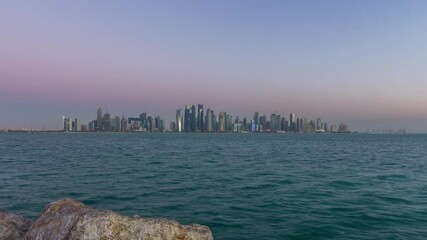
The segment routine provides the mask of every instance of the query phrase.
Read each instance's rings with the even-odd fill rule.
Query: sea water
[[[427,135],[305,134],[283,134],[131,133],[0,133],[0,210],[20,214],[35,219],[43,210],[46,204],[62,198],[73,198],[95,208],[110,209],[123,214],[174,219],[184,224],[198,223],[209,226],[215,239],[427,239]]]

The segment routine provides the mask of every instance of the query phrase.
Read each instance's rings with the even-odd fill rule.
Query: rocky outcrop
[[[4,213],[0,212],[0,239],[4,240],[8,240],[21,239],[28,230],[30,226],[32,223],[32,221],[21,216],[14,214],[8,213]]]
[[[172,239],[187,240],[204,239],[208,240],[213,239],[212,234],[209,228],[205,226],[195,224],[191,225],[182,225],[175,221],[163,219],[155,219],[145,218],[137,216],[131,217],[124,216],[108,210],[100,210],[89,207],[80,202],[74,200],[66,199],[54,202],[48,205],[40,217],[35,221],[24,235],[15,235],[11,239],[19,239],[23,236],[23,239],[29,240],[56,239],[54,240],[77,239],[142,239],[147,239],[151,240],[162,239]],[[1,235],[0,239],[3,239]]]

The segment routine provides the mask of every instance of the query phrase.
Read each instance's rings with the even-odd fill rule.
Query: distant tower
[[[213,132],[214,130],[214,118],[213,114],[214,115],[213,111],[209,108],[207,109],[206,118],[206,131],[209,132]]]
[[[218,131],[221,132],[225,132],[226,130],[226,116],[227,116],[225,112],[220,112],[219,115],[219,124]]]
[[[277,126],[276,122],[277,118],[276,117],[276,113],[275,115],[274,113],[270,115],[270,131],[273,132],[277,131],[276,126]]]
[[[251,129],[254,131],[258,131],[257,130],[259,123],[259,112],[255,112],[253,117],[255,128]]]
[[[121,130],[122,132],[126,132],[128,131],[127,126],[127,120],[124,116],[123,114],[121,121]]]
[[[289,119],[290,125],[290,131],[296,131],[296,117],[295,113],[291,113],[290,116],[290,121]]]
[[[204,130],[204,108],[203,104],[198,104],[198,115],[197,117],[198,123],[197,125],[198,131],[203,132]]]
[[[177,109],[176,112],[176,130],[177,132],[181,132],[183,129],[183,114],[182,109]]]
[[[190,128],[191,132],[195,132],[196,130],[196,109],[195,105],[192,105],[191,109],[190,120]]]
[[[96,131],[101,131],[102,127],[102,120],[103,116],[102,113],[102,109],[100,108],[98,108],[97,113],[97,124]]]
[[[186,132],[190,132],[190,123],[191,115],[190,117],[191,113],[191,105],[187,105],[185,106],[184,115],[184,131]]]

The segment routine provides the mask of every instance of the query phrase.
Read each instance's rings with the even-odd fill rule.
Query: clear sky
[[[114,115],[136,116],[142,112],[172,120],[176,109],[186,104],[203,103],[217,112],[226,111],[234,115],[252,117],[254,110],[268,115],[273,112],[287,115],[291,112],[314,119],[320,117],[327,122],[347,122],[353,130],[365,130],[369,128],[405,128],[413,132],[427,132],[427,1],[363,0],[339,1],[318,0],[308,1],[263,0],[185,1],[32,1],[2,0],[0,4],[0,128],[21,127],[39,128],[44,125],[48,128],[59,128],[62,115],[77,117],[84,123],[96,118],[96,107],[107,109]]]

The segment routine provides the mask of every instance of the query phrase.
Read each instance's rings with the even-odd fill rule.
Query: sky
[[[364,131],[368,129],[404,128],[411,132],[427,132],[427,0],[318,1],[230,0],[200,1],[193,0],[153,1],[82,1],[30,1],[2,0],[0,4],[0,128],[60,128],[62,116],[75,117],[86,123],[96,118],[96,109],[100,107],[114,115],[137,116],[144,111],[153,116],[159,115],[169,121],[174,119],[176,109],[181,108],[186,104],[202,104],[218,113],[224,111],[235,116],[251,118],[255,110],[263,114],[278,113],[288,117],[291,112],[313,119],[319,117],[329,123],[347,122],[352,130]]]

